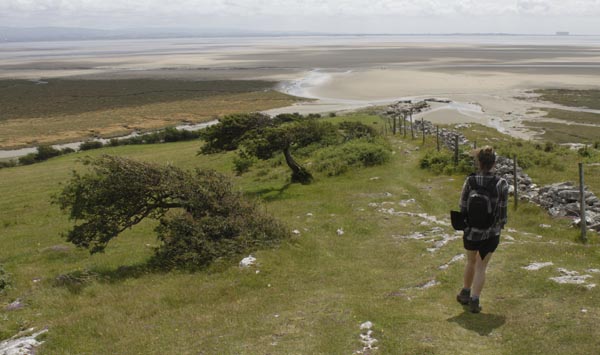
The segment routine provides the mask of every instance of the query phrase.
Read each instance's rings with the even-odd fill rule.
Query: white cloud
[[[252,23],[262,28],[269,28],[269,23],[306,24],[304,30],[318,30],[326,25],[321,21],[336,23],[351,19],[361,25],[360,18],[373,20],[379,17],[395,16],[398,22],[410,22],[419,17],[439,17],[438,22],[448,18],[458,19],[463,22],[479,18],[488,18],[493,22],[503,16],[524,19],[547,21],[544,17],[553,16],[562,17],[574,24],[593,23],[589,21],[578,21],[582,17],[589,19],[600,14],[600,0],[370,0],[218,0],[41,0],[0,0],[0,25],[42,26],[47,25],[73,25],[89,27],[121,27],[147,25],[170,26],[200,26],[204,24],[234,27],[241,23]],[[600,26],[592,26],[587,32],[600,33]]]

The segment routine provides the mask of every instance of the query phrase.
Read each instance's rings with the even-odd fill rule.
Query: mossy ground
[[[395,152],[387,165],[354,170],[337,177],[317,176],[313,185],[288,184],[289,173],[280,161],[263,162],[241,176],[233,176],[233,153],[197,157],[199,142],[114,147],[63,156],[39,164],[0,170],[0,262],[11,275],[13,285],[0,299],[2,306],[19,297],[27,307],[14,311],[0,310],[0,339],[7,338],[28,327],[49,328],[38,354],[350,354],[361,348],[359,324],[368,320],[374,323],[373,336],[379,340],[377,354],[594,354],[600,346],[600,288],[556,284],[548,278],[558,275],[558,267],[585,273],[585,269],[596,268],[600,255],[597,235],[591,234],[588,246],[577,242],[577,230],[570,228],[568,220],[553,220],[542,209],[524,202],[515,213],[510,205],[508,231],[514,242],[504,238],[491,262],[482,299],[483,314],[468,314],[453,298],[461,286],[463,262],[458,262],[441,271],[439,267],[464,250],[459,238],[433,252],[427,251],[442,234],[454,234],[450,227],[444,225],[427,240],[402,239],[416,231],[431,232],[433,225],[423,225],[423,218],[391,215],[380,211],[379,206],[447,218],[449,209],[455,209],[464,176],[437,176],[418,168],[422,151],[435,145],[431,138],[423,148],[419,139],[388,137]],[[255,252],[259,265],[246,271],[237,267],[237,260],[222,260],[201,272],[148,272],[143,266],[157,242],[153,231],[155,223],[148,220],[113,240],[104,254],[90,255],[67,244],[61,236],[69,227],[69,221],[50,200],[73,170],[83,168],[75,161],[81,155],[113,154],[187,168],[208,167],[230,174],[241,190],[264,201],[265,208],[301,233],[276,249]],[[476,126],[469,132],[482,143],[514,145],[514,140]],[[552,179],[575,180],[575,152],[556,156],[566,168],[551,175]],[[56,277],[79,270],[86,276],[81,285],[57,286]],[[555,266],[529,272],[521,268],[535,261],[553,261]],[[530,174],[534,179],[549,180],[542,167],[533,166]],[[377,123],[376,116],[359,115],[353,118]],[[417,288],[432,279],[439,283],[428,289]],[[593,273],[589,283],[600,283],[600,275]],[[399,202],[413,198],[417,201],[403,207]]]

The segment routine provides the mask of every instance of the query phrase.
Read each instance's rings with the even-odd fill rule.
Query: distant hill
[[[93,29],[87,28],[53,27],[20,28],[10,27],[0,27],[0,42],[50,41],[89,40],[116,39],[143,39],[166,38],[191,37],[240,37],[263,36],[278,36],[309,35],[312,33],[298,32],[273,32],[235,29],[188,29],[166,28],[141,28],[110,30]]]

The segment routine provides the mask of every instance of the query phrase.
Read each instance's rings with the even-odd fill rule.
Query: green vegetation
[[[574,123],[582,124],[595,125],[600,125],[600,114],[584,112],[580,112],[548,108],[540,108],[539,110],[547,112],[546,117],[551,118],[558,119]]]
[[[63,188],[58,184],[69,179],[72,169],[83,170],[76,160],[85,154],[94,159],[106,154],[185,169],[215,169],[228,176],[234,170],[235,151],[196,156],[200,142],[193,141],[165,144],[110,147],[57,157],[39,164],[0,170],[0,262],[11,276],[11,287],[0,296],[0,339],[7,339],[22,329],[48,327],[49,331],[36,354],[351,354],[362,348],[359,325],[366,320],[373,322],[373,337],[379,340],[377,354],[594,354],[600,346],[600,299],[597,288],[588,289],[580,285],[560,285],[550,280],[560,267],[587,275],[586,269],[597,268],[598,236],[591,234],[589,246],[576,243],[577,233],[568,220],[552,219],[539,207],[522,202],[517,213],[509,208],[509,223],[502,243],[492,259],[482,300],[483,314],[467,314],[454,298],[462,283],[462,262],[453,263],[443,270],[439,267],[464,251],[459,238],[432,252],[427,251],[445,234],[454,234],[448,225],[432,225],[417,214],[447,218],[448,211],[455,208],[465,174],[438,175],[418,167],[424,153],[436,146],[432,137],[425,144],[398,136],[386,136],[393,151],[387,164],[348,170],[345,174],[329,177],[315,169],[312,185],[289,184],[289,171],[281,156],[255,163],[243,176],[229,176],[245,195],[263,200],[265,210],[299,233],[272,249],[263,249],[253,254],[257,259],[257,267],[243,270],[235,265],[240,259],[220,258],[206,268],[192,273],[183,271],[153,272],[144,267],[160,244],[153,231],[161,224],[147,219],[111,241],[105,252],[92,255],[66,243],[61,235],[72,226],[66,216],[49,200]],[[583,157],[573,151],[515,140],[484,127],[474,126],[463,131],[470,140],[516,151],[520,155],[539,154],[525,171],[539,184],[577,179],[577,161],[598,162],[598,157]],[[334,124],[342,121],[383,122],[372,115],[327,118]],[[600,189],[600,172],[590,166],[586,180],[597,194]],[[555,265],[534,272],[521,269],[531,262],[553,261]],[[26,307],[8,312],[2,306],[20,297]],[[297,158],[308,168],[316,164],[315,151]],[[564,170],[548,169],[543,160],[547,156],[555,157]],[[423,240],[404,238],[417,232],[431,236]],[[425,290],[417,287],[433,280],[439,283]],[[589,283],[599,283],[598,274],[590,273]],[[394,211],[412,212],[416,215],[394,215]]]
[[[196,169],[196,173],[187,172],[172,166],[160,166],[112,156],[103,156],[92,160],[84,160],[85,165],[91,165],[91,173],[83,176],[76,172],[55,200],[62,210],[69,212],[70,219],[78,223],[67,233],[67,240],[94,253],[103,251],[111,240],[147,218],[159,220],[161,224],[156,229],[160,243],[153,262],[168,267],[200,268],[217,259],[251,251],[264,246],[273,245],[288,235],[280,223],[262,212],[254,202],[244,199],[233,187],[226,177],[211,170]]]
[[[227,94],[244,93],[262,91],[271,89],[275,83],[263,81],[200,81],[139,79],[113,80],[86,80],[46,79],[47,84],[42,85],[32,81],[20,80],[0,81],[0,105],[3,109],[0,120],[6,120],[36,117],[42,118],[64,115],[74,115],[89,112],[140,106],[157,103],[174,102]],[[36,104],[30,105],[34,99]]]
[[[0,294],[9,287],[10,283],[10,279],[8,274],[4,269],[0,263]]]
[[[600,140],[600,114],[554,109],[543,108],[538,110],[547,112],[546,117],[563,121],[564,123],[557,122],[537,121],[525,121],[524,124],[535,129],[544,131],[539,137],[546,141],[557,143],[593,143]]]
[[[372,139],[361,138],[357,139],[353,139],[342,144],[326,148],[318,152],[316,158],[315,169],[329,176],[336,176],[346,172],[353,167],[366,167],[384,164],[389,161],[391,157],[390,148],[386,141]]]
[[[577,90],[571,89],[539,89],[534,91],[534,93],[540,94],[540,99],[552,102],[566,106],[577,107],[584,107],[592,109],[600,109],[600,90],[596,89]]]
[[[305,117],[298,114],[283,114],[272,118],[259,113],[226,116],[214,125],[201,132],[201,138],[207,142],[201,149],[199,153],[208,154],[238,150],[238,156],[234,162],[236,172],[240,174],[248,170],[253,163],[253,159],[269,160],[277,153],[283,153],[286,163],[291,171],[291,182],[310,183],[313,178],[311,173],[296,161],[292,154],[298,151],[306,156],[319,148],[330,147],[328,150],[322,151],[317,155],[318,162],[317,169],[321,171],[327,170],[329,175],[339,175],[352,166],[366,166],[382,164],[389,159],[383,140],[375,141],[377,134],[374,128],[369,125],[354,121],[344,121],[336,125],[320,119],[319,115],[309,115]],[[364,140],[357,143],[353,140]]]
[[[300,99],[271,90],[273,83],[261,81],[193,81],[171,80],[65,80],[53,79],[42,85],[26,81],[0,80],[0,105],[3,109],[0,119],[0,147],[7,148],[78,141],[94,137],[109,138],[137,131],[145,132],[189,122],[205,122],[220,116],[234,113],[258,111],[287,106]]]
[[[537,121],[524,121],[523,125],[530,127],[543,130],[543,133],[538,137],[546,141],[557,143],[587,143],[589,144],[598,141],[600,134],[600,126],[596,127],[576,124],[565,124],[553,122]]]
[[[458,165],[454,162],[454,153],[446,149],[439,151],[432,149],[428,149],[420,160],[419,164],[422,169],[428,169],[437,174],[443,174],[450,175],[460,173],[467,174],[473,172],[474,166],[472,157],[465,153],[459,155]]]

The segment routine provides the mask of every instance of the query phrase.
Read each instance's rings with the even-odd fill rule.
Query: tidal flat
[[[0,148],[13,148],[45,143],[70,141],[92,136],[108,136],[128,133],[132,129],[147,130],[171,125],[175,122],[200,121],[233,112],[250,111],[316,113],[336,112],[389,103],[401,99],[418,99],[440,97],[452,100],[452,105],[443,105],[420,117],[438,124],[470,122],[483,124],[520,138],[537,140],[545,131],[540,127],[525,122],[543,120],[548,108],[581,112],[579,102],[564,103],[541,89],[598,90],[600,71],[600,36],[300,36],[295,37],[204,38],[10,43],[0,48],[0,78],[28,80],[42,87],[58,79],[75,80],[82,90],[95,85],[105,85],[109,93],[96,96],[62,99],[45,103],[35,95],[24,100],[10,90],[0,105]],[[210,86],[217,82],[226,83],[229,99],[210,92],[185,91],[188,86]],[[150,88],[119,99],[112,97],[130,84]],[[108,121],[109,129],[89,123]],[[41,107],[47,112],[54,110],[56,115],[40,114]],[[64,126],[77,127],[76,131],[65,132]],[[264,91],[265,82],[277,91]],[[302,101],[283,94],[312,99]],[[49,126],[40,125],[40,116]],[[10,121],[1,117],[14,117]]]

